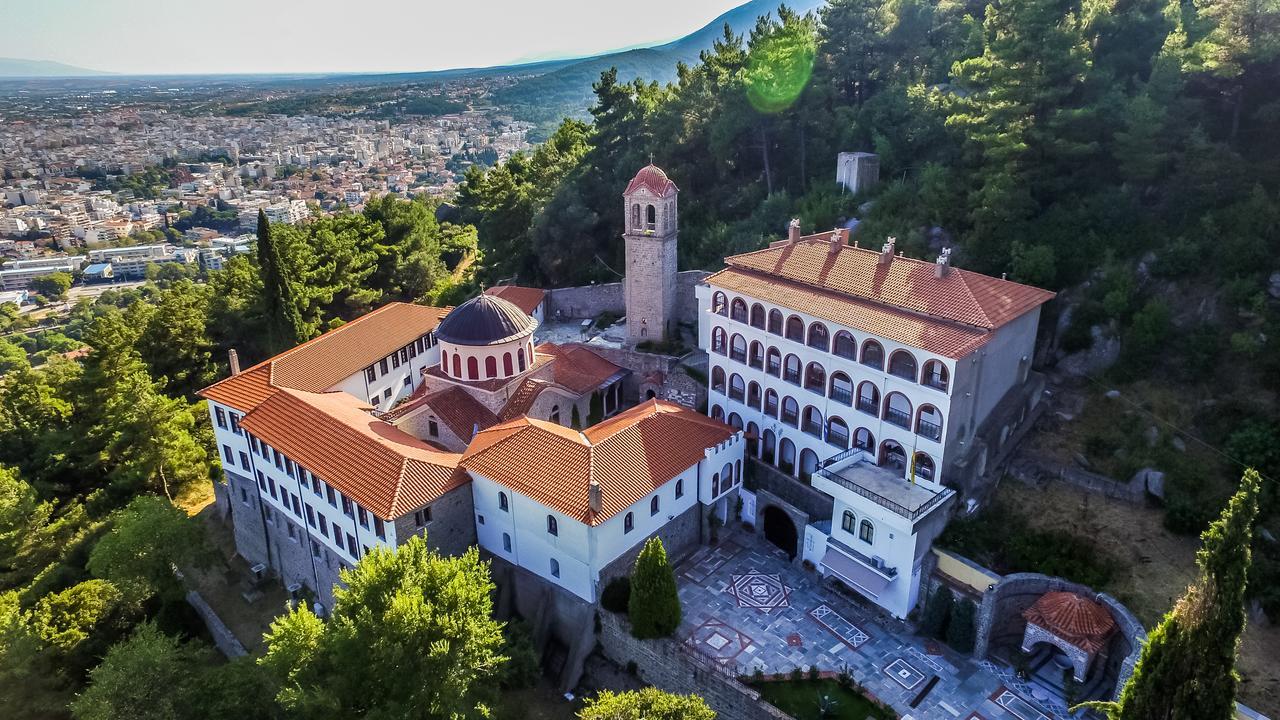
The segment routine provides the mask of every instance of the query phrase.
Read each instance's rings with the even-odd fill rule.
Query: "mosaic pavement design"
[[[789,597],[791,589],[783,584],[778,574],[767,574],[756,572],[752,572],[742,575],[732,575],[732,582],[726,591],[736,598],[739,607],[757,609],[767,613],[777,609],[790,607]]]
[[[684,642],[687,646],[723,665],[736,667],[738,656],[752,648],[754,644],[751,638],[720,620],[708,620],[693,630]]]
[[[1051,718],[1038,710],[1030,703],[1017,694],[1006,688],[1002,687],[991,697],[997,704],[1022,720],[1051,720]]]
[[[812,618],[851,648],[856,650],[870,639],[865,632],[824,603],[811,610],[808,613]]]
[[[883,669],[886,674],[905,689],[911,690],[922,684],[925,679],[925,675],[900,657],[892,662]]]
[[[732,541],[726,541],[716,546],[703,548],[693,554],[686,562],[683,568],[683,574],[686,579],[696,583],[701,583],[718,570],[739,553],[743,548]]]

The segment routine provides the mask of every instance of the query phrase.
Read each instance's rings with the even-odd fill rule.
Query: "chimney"
[[[799,241],[801,236],[800,221],[798,218],[794,218],[789,222],[788,229],[788,241],[794,243]]]
[[[832,231],[829,240],[829,247],[828,251],[829,255],[835,255],[844,245],[844,244],[840,229],[836,229]]]
[[[601,488],[597,480],[592,479],[589,484],[589,507],[592,512],[597,514],[601,512],[602,508],[602,501]]]
[[[949,274],[950,268],[950,262],[951,248],[944,248],[936,260],[935,269],[935,277],[939,279],[943,279]]]
[[[237,376],[241,371],[237,350],[231,348],[228,352],[228,356],[231,376]]]
[[[890,236],[884,245],[878,259],[878,264],[882,265],[889,264],[893,258],[896,247],[896,237]]]

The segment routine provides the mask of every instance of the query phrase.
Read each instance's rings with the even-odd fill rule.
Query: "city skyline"
[[[129,0],[90,3],[79,0],[52,0],[9,7],[0,38],[6,57],[63,63],[85,69],[124,75],[412,72],[512,64],[590,55],[664,43],[695,30],[743,1],[739,0],[652,0],[637,21],[625,21],[628,6],[617,0],[550,0],[537,4],[514,4],[501,0],[479,0],[465,4],[379,0],[358,6],[326,0],[305,3],[256,3],[245,0],[226,0],[213,12],[199,12],[196,6],[173,6],[158,0]],[[136,42],[128,38],[145,27],[146,41]]]

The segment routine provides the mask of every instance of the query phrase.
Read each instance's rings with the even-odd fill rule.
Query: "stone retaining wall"
[[[564,320],[594,318],[607,311],[620,315],[626,314],[625,291],[623,283],[617,282],[547,290],[546,302],[546,318]],[[678,322],[696,323],[699,309],[693,288],[702,282],[710,273],[702,270],[679,271],[676,276],[676,310],[674,320]]]
[[[192,590],[187,593],[186,600],[202,618],[217,648],[225,656],[230,659],[241,657],[248,654],[246,650],[242,644],[198,592]]]

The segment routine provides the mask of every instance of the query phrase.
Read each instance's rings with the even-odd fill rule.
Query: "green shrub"
[[[540,664],[534,645],[532,635],[526,623],[518,620],[509,621],[503,631],[506,642],[505,654],[510,657],[502,672],[501,687],[509,689],[519,689],[531,687],[537,682],[540,668]]]
[[[803,672],[799,666],[796,666],[790,673],[790,680],[799,682],[803,677]]]
[[[946,633],[946,642],[954,649],[963,653],[972,652],[976,636],[975,625],[975,608],[972,602],[962,599],[953,606]]]
[[[807,672],[808,678],[811,681],[815,681],[819,679],[819,672],[815,665],[810,665]]]
[[[626,576],[612,578],[607,584],[601,594],[601,604],[604,609],[617,614],[627,615],[631,592],[630,578]]]

